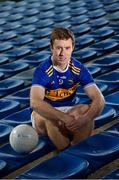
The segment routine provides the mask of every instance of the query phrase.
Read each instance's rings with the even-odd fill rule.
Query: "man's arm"
[[[89,117],[91,119],[95,119],[102,111],[104,107],[105,101],[103,96],[101,92],[98,87],[94,84],[95,85],[88,86],[90,87],[85,88],[85,91],[87,95],[92,101],[90,105],[90,107],[88,111],[86,112],[85,116]]]
[[[87,87],[86,86],[85,91],[87,95],[92,101],[87,111],[84,112],[86,113],[81,114],[77,111],[77,107],[73,112],[69,113],[69,114],[74,116],[75,120],[73,121],[69,121],[66,123],[66,127],[70,130],[72,131],[76,131],[80,128],[86,124],[90,121],[94,120],[101,112],[104,106],[105,102],[104,98],[101,92],[97,86],[96,85],[92,85]]]
[[[31,87],[30,96],[30,107],[36,112],[40,115],[49,120],[55,122],[53,123],[57,123],[57,121],[61,121],[65,123],[67,121],[70,119],[71,120],[74,118],[69,115],[58,110],[53,107],[48,103],[44,101],[45,92],[45,88],[41,86],[37,85],[35,85]]]

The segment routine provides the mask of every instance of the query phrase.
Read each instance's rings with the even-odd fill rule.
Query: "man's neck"
[[[69,67],[69,63],[67,64],[63,64],[57,63],[54,61],[53,60],[52,56],[51,58],[53,65],[54,66],[58,68],[59,70],[64,71],[66,69],[67,69],[68,65]]]

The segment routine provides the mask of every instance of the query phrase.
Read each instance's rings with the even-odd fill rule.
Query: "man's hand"
[[[78,115],[77,117],[74,117],[73,121],[69,121],[66,123],[65,124],[66,128],[73,132],[78,131],[79,131],[80,128],[86,124],[89,120],[86,116],[82,115]]]
[[[69,119],[65,124],[66,128],[73,132],[78,130],[83,126],[89,121],[90,121],[90,117],[87,117],[86,113],[89,109],[89,105],[82,105],[78,107],[76,107],[71,109],[69,113],[68,111],[68,114],[73,117],[73,120],[71,120]]]

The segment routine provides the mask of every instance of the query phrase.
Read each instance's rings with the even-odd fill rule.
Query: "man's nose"
[[[62,48],[60,51],[60,55],[63,55],[64,51]]]

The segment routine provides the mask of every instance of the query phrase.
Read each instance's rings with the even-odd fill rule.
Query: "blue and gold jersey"
[[[80,85],[84,87],[94,82],[94,81],[91,75],[87,69],[86,67],[74,58],[72,57],[68,67],[63,71],[59,71],[56,67],[53,66],[52,61],[50,56],[48,59],[47,59],[41,64],[36,69],[33,76],[32,85],[39,85],[44,87],[45,89],[45,98],[44,100],[51,104],[51,105],[55,107],[64,106],[72,106],[73,100],[75,96],[77,88]]]

